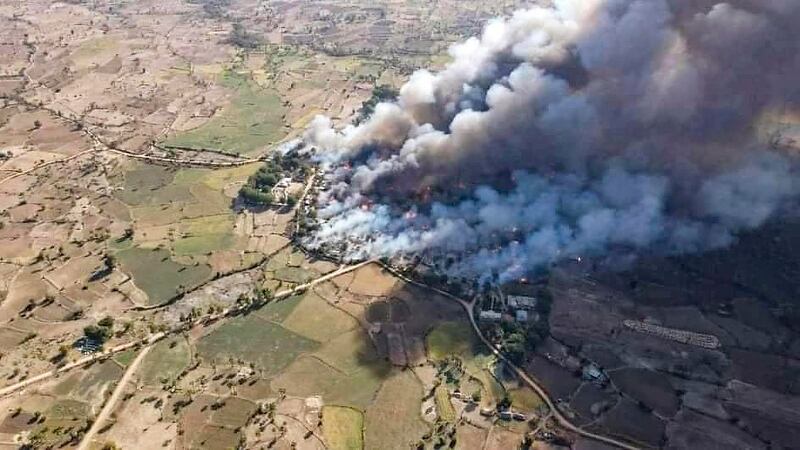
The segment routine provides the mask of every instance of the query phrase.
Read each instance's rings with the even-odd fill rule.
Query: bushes
[[[85,337],[97,343],[102,344],[110,338],[112,334],[114,319],[108,316],[99,321],[96,325],[89,325],[83,329]]]

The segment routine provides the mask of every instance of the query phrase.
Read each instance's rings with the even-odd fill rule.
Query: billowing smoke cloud
[[[777,214],[793,208],[800,191],[796,158],[787,152],[770,149],[758,133],[765,114],[797,109],[800,102],[800,8],[798,0],[733,0],[727,3],[673,0],[556,0],[553,7],[534,7],[488,22],[480,38],[471,38],[449,49],[453,60],[442,72],[417,71],[403,87],[396,102],[379,104],[369,121],[337,131],[326,117],[316,117],[305,138],[319,149],[318,157],[330,170],[330,189],[320,196],[320,229],[309,240],[309,245],[342,245],[352,257],[423,253],[439,257],[453,274],[509,279],[568,257],[603,254],[610,250],[676,252],[695,251],[727,245],[737,232],[757,227]]]

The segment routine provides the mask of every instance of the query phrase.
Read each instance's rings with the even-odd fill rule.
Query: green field
[[[363,414],[359,411],[353,408],[333,406],[325,406],[322,411],[323,434],[330,450],[360,450],[364,448],[363,437]]]
[[[169,145],[220,150],[241,154],[246,154],[271,143],[276,143],[285,136],[282,117],[285,113],[285,109],[278,94],[274,90],[260,88],[246,75],[227,70],[219,81],[222,85],[236,92],[230,104],[205,124],[198,128],[178,135],[167,140],[165,144]]]
[[[189,345],[185,339],[181,337],[175,337],[159,341],[145,357],[139,370],[140,379],[145,385],[155,386],[160,384],[164,380],[171,380],[178,376],[180,372],[191,364],[191,351]]]
[[[215,361],[221,364],[226,364],[230,358],[239,359],[257,364],[267,373],[272,374],[278,373],[292,362],[298,355],[313,351],[319,346],[316,342],[290,331],[277,324],[265,320],[256,315],[250,315],[245,317],[239,317],[226,323],[202,338],[197,345],[197,351],[204,361]]]
[[[182,236],[174,241],[173,246],[174,253],[179,256],[204,254],[219,250],[231,248],[235,242],[235,237],[232,233],[235,221],[233,214],[226,214],[204,217],[191,220],[182,221],[179,228]]]
[[[303,296],[299,295],[295,295],[279,301],[274,301],[262,307],[253,313],[250,313],[264,320],[279,323],[283,322],[293,311],[302,300]]]
[[[523,387],[509,390],[508,393],[512,399],[514,408],[526,411],[534,411],[540,408],[544,403],[540,396],[529,387]]]
[[[476,349],[479,345],[473,330],[468,322],[462,321],[451,321],[449,322],[443,322],[430,331],[426,338],[426,345],[429,358],[433,360],[440,360],[452,356],[458,356],[467,357],[472,356]]]
[[[131,349],[116,354],[112,359],[123,367],[127,367],[135,358],[137,354],[136,350]]]
[[[420,419],[421,400],[423,393],[422,385],[411,371],[400,371],[394,373],[387,381],[379,392],[374,402],[366,411],[366,419],[365,448],[372,449],[393,450],[391,449],[404,450],[410,448],[430,428]]]
[[[177,263],[170,259],[170,253],[162,249],[151,250],[135,247],[125,250],[119,251],[116,255],[123,271],[131,275],[136,285],[148,295],[150,304],[157,304],[167,300],[178,294],[180,285],[189,290],[211,278],[211,270],[209,266],[202,264],[195,266],[184,265]]]
[[[358,326],[357,320],[335,308],[317,295],[312,292],[305,295],[303,299],[283,323],[283,326],[292,331],[319,342],[326,342],[337,336]]]
[[[180,202],[192,201],[193,199],[187,185],[173,183],[176,173],[174,169],[152,165],[142,165],[134,169],[125,172],[123,189],[115,191],[115,196],[128,205],[132,206],[151,205]]]

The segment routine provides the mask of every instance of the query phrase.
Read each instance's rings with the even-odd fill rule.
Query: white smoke
[[[574,255],[600,255],[610,250],[678,252],[695,251],[727,245],[737,232],[758,227],[777,213],[792,207],[800,191],[796,161],[790,156],[770,150],[756,139],[755,125],[765,112],[798,106],[800,91],[795,75],[800,72],[800,2],[787,0],[745,0],[723,3],[658,0],[560,0],[551,7],[534,7],[488,23],[481,36],[451,47],[452,62],[439,74],[420,69],[402,88],[397,102],[379,104],[369,121],[337,131],[328,117],[316,117],[304,138],[318,148],[320,162],[329,169],[331,188],[320,196],[320,229],[307,241],[311,246],[343,245],[352,258],[427,253],[438,257],[452,274],[506,280]]]

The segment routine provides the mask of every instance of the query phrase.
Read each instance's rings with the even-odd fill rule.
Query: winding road
[[[459,303],[465,311],[475,332],[479,338],[495,356],[513,370],[515,374],[537,393],[547,405],[555,419],[561,427],[583,437],[628,450],[640,450],[640,448],[620,440],[590,432],[575,425],[562,413],[558,409],[546,390],[541,386],[521,368],[511,361],[490,342],[482,333],[477,324],[473,309],[474,304],[440,289],[413,280],[403,275],[390,266],[381,262],[381,266],[396,277],[406,282],[435,292]]]

